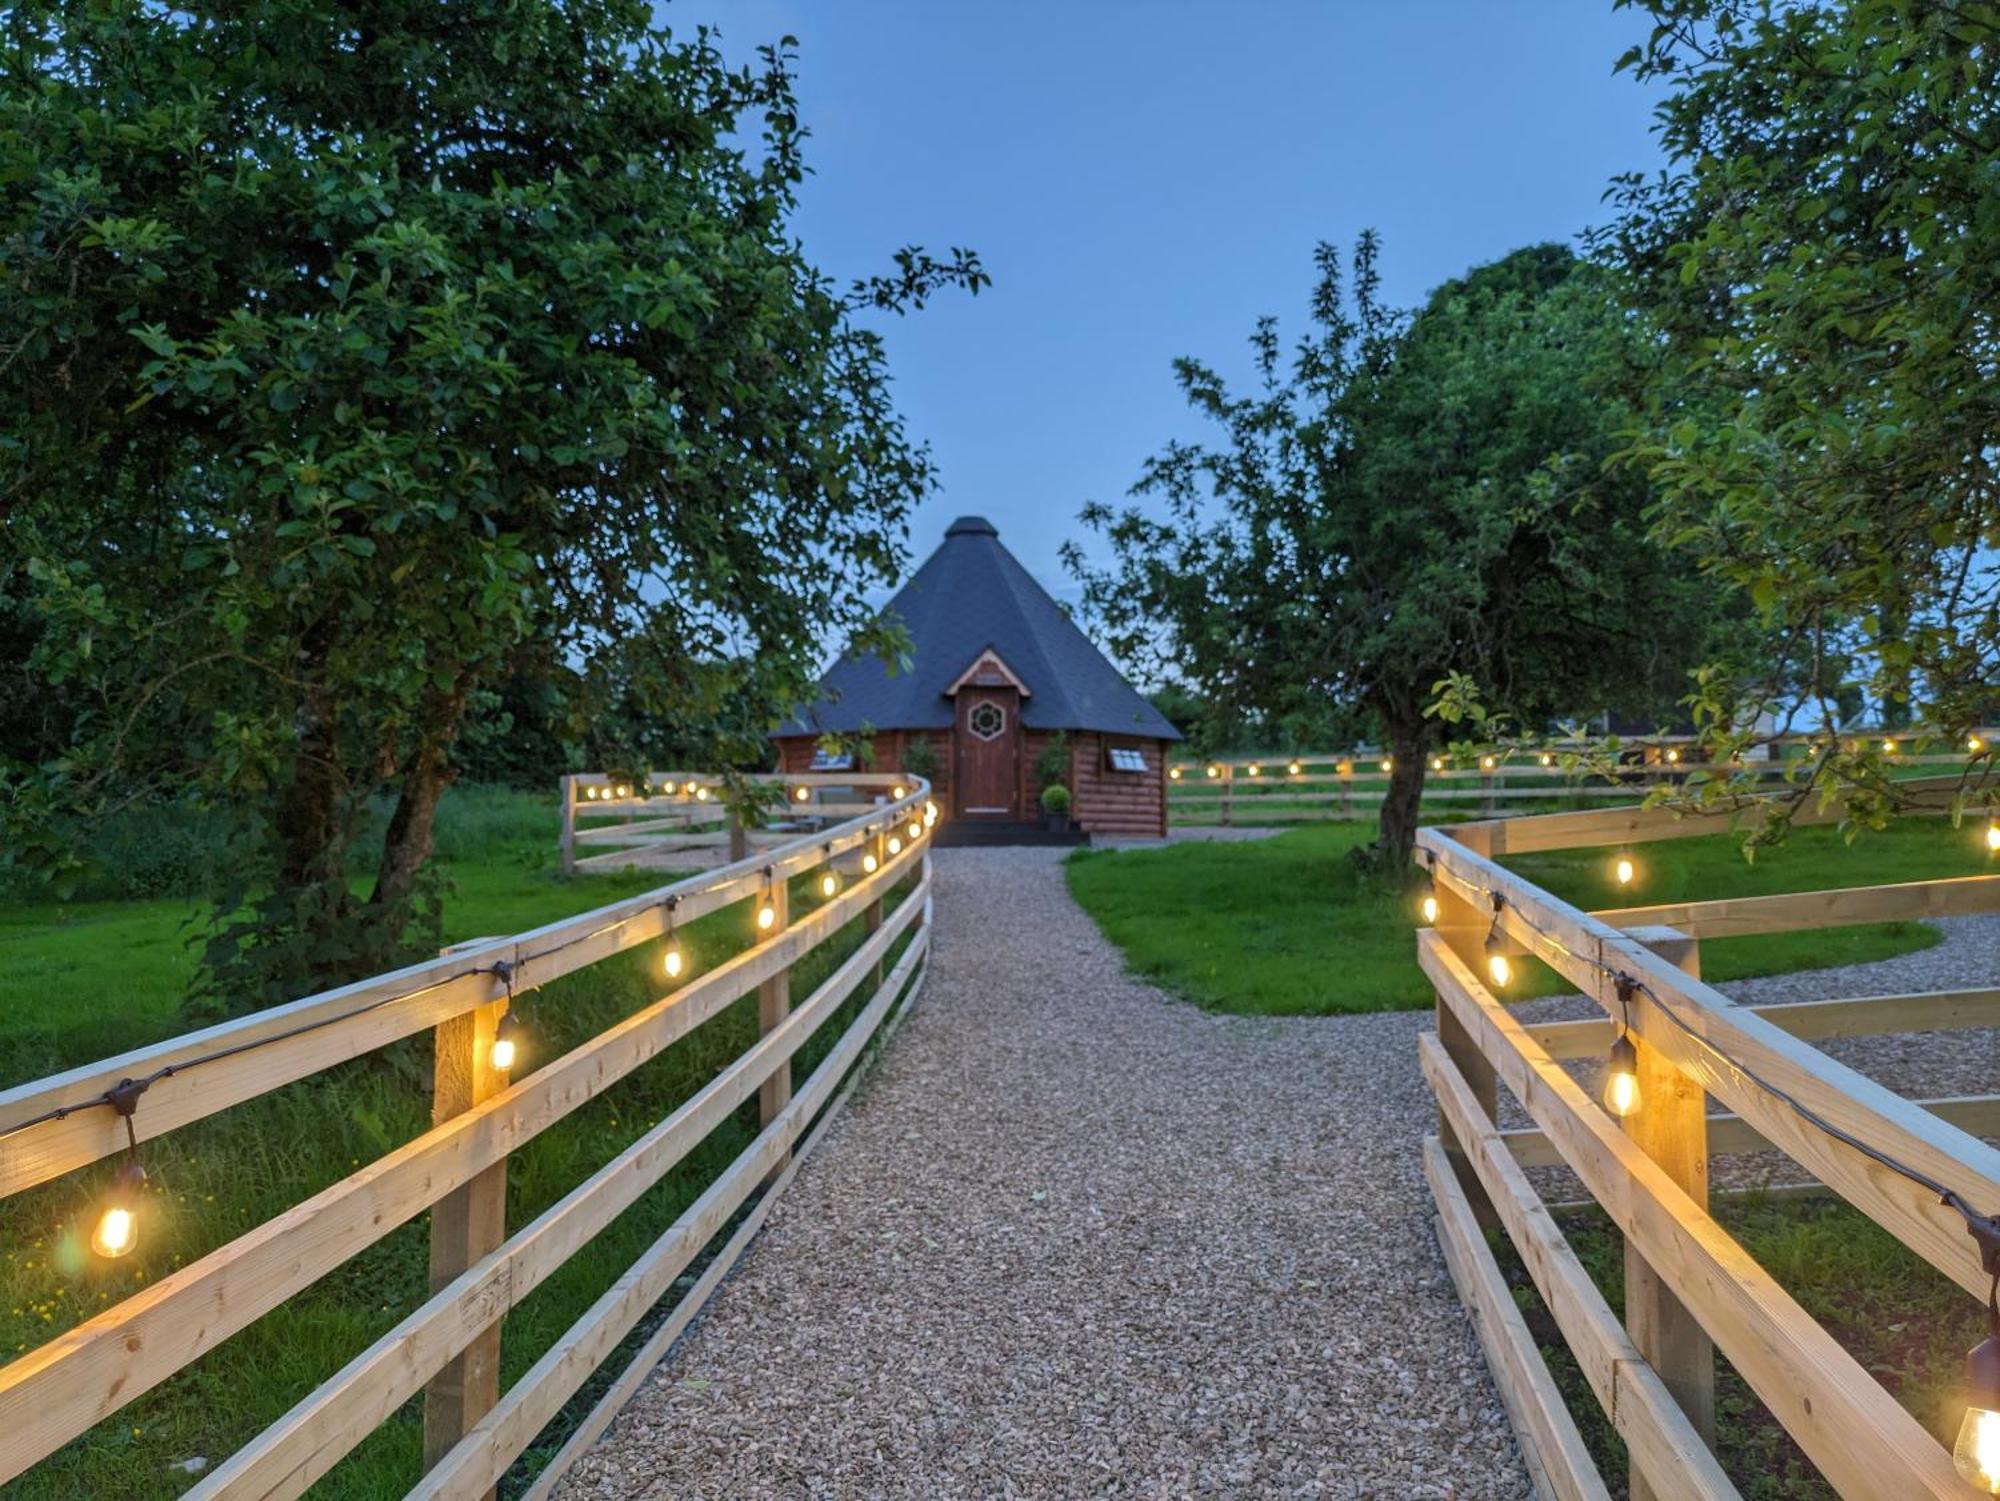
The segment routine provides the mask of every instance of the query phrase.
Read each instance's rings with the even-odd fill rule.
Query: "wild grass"
[[[1372,828],[1317,823],[1254,841],[1079,852],[1066,866],[1071,892],[1124,954],[1133,971],[1206,1009],[1243,1014],[1316,1015],[1413,1008],[1430,1004],[1430,992],[1413,962],[1413,888],[1359,871],[1349,854],[1372,838]],[[1590,908],[1856,885],[1984,872],[1991,867],[1982,840],[1941,820],[1913,820],[1849,846],[1830,828],[1800,829],[1790,842],[1747,863],[1729,835],[1639,845],[1640,876],[1631,888],[1618,888],[1609,873],[1610,850],[1561,851],[1507,859],[1506,864],[1568,902]],[[1891,923],[1703,942],[1703,974],[1718,981],[1882,958],[1932,945],[1938,935],[1920,923]],[[1509,995],[1520,998],[1569,988],[1539,965],[1527,963]]]
[[[91,1258],[82,1241],[113,1165],[104,1163],[0,1204],[0,1357],[21,1354],[223,1244],[428,1128],[430,1048],[425,1036],[275,1091],[144,1146],[151,1177],[138,1250],[115,1264]],[[176,1496],[293,1404],[426,1298],[428,1218],[420,1215],[9,1485],[8,1501],[63,1501],[80,1496],[126,1501]],[[0,931],[0,1051],[9,1081],[80,1063],[182,1030],[176,1012],[186,903],[145,901],[9,910]],[[440,843],[455,887],[446,920],[452,938],[517,931],[664,883],[668,875],[556,878],[553,799],[469,788],[448,805]],[[740,1001],[513,1154],[508,1165],[508,1224],[516,1228],[541,1212],[690,1096],[757,1037],[755,996]],[[511,1384],[757,1133],[754,1100],[506,1318],[502,1380]],[[533,1054],[516,1076],[578,1044],[662,993],[659,945],[649,943],[521,998]],[[323,1481],[314,1494],[359,1498],[402,1496],[420,1472],[421,1413],[409,1403]],[[745,948],[751,937],[747,903],[683,927],[690,978]],[[793,995],[800,1000],[866,937],[857,919],[794,969]],[[793,1062],[802,1081],[865,1003],[865,993],[846,1002]],[[790,894],[796,916],[822,900],[800,880]],[[522,1469],[528,1472],[567,1431],[556,1424]]]

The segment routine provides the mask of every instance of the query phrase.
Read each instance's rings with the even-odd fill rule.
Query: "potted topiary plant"
[[[1050,832],[1060,833],[1067,832],[1071,826],[1070,812],[1072,801],[1069,789],[1059,783],[1052,783],[1043,789],[1040,796],[1040,803],[1044,814],[1045,826]]]

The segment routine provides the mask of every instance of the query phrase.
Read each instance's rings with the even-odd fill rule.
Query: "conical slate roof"
[[[1181,734],[1130,684],[999,541],[996,528],[982,517],[961,517],[948,528],[943,542],[885,608],[909,632],[913,665],[892,677],[881,657],[844,655],[821,679],[819,702],[777,731],[780,735],[951,727],[955,706],[946,693],[986,650],[994,651],[1029,690],[1020,707],[1021,724],[1031,729],[1095,731],[1179,740]]]

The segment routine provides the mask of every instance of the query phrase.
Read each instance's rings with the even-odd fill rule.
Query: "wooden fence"
[[[1975,1135],[2000,1129],[1996,1097],[1909,1101],[1815,1049],[1815,1038],[2000,1025],[2000,989],[1867,996],[1763,1007],[1738,1006],[1699,979],[1702,938],[2000,909],[2000,876],[1582,912],[1506,870],[1497,857],[1555,848],[1628,846],[1719,831],[1722,821],[1628,808],[1462,824],[1422,831],[1418,858],[1430,869],[1437,918],[1418,934],[1418,958],[1437,991],[1437,1031],[1420,1038],[1421,1065],[1439,1102],[1440,1129],[1422,1149],[1448,1263],[1477,1327],[1540,1494],[1572,1501],[1608,1493],[1503,1280],[1485,1231],[1503,1230],[1630,1457],[1633,1498],[1736,1498],[1713,1452],[1713,1353],[1719,1349],[1842,1497],[1887,1501],[1984,1495],[1955,1472],[1952,1455],[1709,1215],[1709,1154],[1774,1146],[1983,1303],[1990,1283],[1965,1215],[1940,1198],[1939,1183],[1987,1216],[2000,1210],[2000,1152]],[[1607,1305],[1522,1169],[1563,1162],[1626,1237],[1624,1317]],[[1606,1016],[1530,1027],[1512,1015],[1493,973],[1495,956],[1532,954],[1598,1003]],[[1640,1106],[1621,1120],[1564,1067],[1564,1061],[1604,1055],[1627,1026]],[[1494,1112],[1502,1083],[1534,1122],[1531,1130],[1500,1130]],[[1941,811],[1960,784],[1955,776],[1912,785]],[[1890,1167],[1856,1141],[1914,1170],[1930,1187]],[[1733,1113],[1708,1116],[1710,1095]]]
[[[428,1131],[0,1368],[0,1487],[420,1213],[431,1211],[431,1297],[192,1488],[200,1500],[299,1496],[409,1399],[424,1396],[425,1472],[411,1497],[482,1498],[721,1232],[729,1238],[526,1493],[538,1498],[605,1425],[719,1282],[842,1099],[864,1050],[915,996],[928,966],[930,886],[925,783],[907,777],[903,796],[715,871],[519,935],[456,946],[436,960],[330,991],[0,1093],[0,1196],[12,1195],[129,1148],[215,1113],[427,1029],[435,1034],[434,1125]],[[531,1222],[505,1233],[507,1155],[754,991],[759,999],[759,1038],[680,1105]],[[506,1315],[751,1098],[759,1099],[760,1134],[503,1395],[498,1348]],[[708,971],[658,983],[659,997],[562,1055],[534,1060],[519,1078],[500,1068],[509,997],[674,933],[675,925],[740,905],[756,941]],[[792,966],[856,923],[866,936],[811,994],[793,1002]],[[793,1088],[791,1059],[846,1002],[869,997],[810,1076]],[[791,777],[811,797],[859,778]],[[789,893],[797,881],[821,899],[795,918]]]
[[[847,773],[804,776],[752,775],[746,781],[783,797],[763,826],[747,828],[723,805],[721,779],[698,773],[665,771],[630,780],[605,773],[573,773],[560,778],[560,854],[563,873],[629,868],[646,855],[727,849],[730,859],[742,858],[752,849],[780,845],[835,821],[872,812],[904,796],[917,779],[894,773]],[[578,855],[580,848],[602,847],[597,854]]]
[[[1375,818],[1389,785],[1389,763],[1380,749],[1363,747],[1352,751],[1233,757],[1175,763],[1169,767],[1168,808],[1172,824],[1265,825],[1290,821]],[[1426,773],[1423,802],[1441,814],[1471,812],[1490,818],[1505,812],[1533,812],[1558,804],[1627,803],[1661,785],[1676,783],[1709,768],[1692,736],[1620,740],[1621,763],[1614,780],[1565,768],[1563,757],[1587,750],[1585,742],[1563,742],[1532,751],[1493,751],[1464,756],[1432,755]],[[1910,736],[1878,742],[1893,745],[1892,766],[1909,773],[1965,767],[1969,757],[1985,754],[2000,732],[1980,730],[1971,736],[1966,750],[1939,751]],[[1739,779],[1777,779],[1784,774],[1787,759],[1811,743],[1803,736],[1771,740],[1729,771]]]

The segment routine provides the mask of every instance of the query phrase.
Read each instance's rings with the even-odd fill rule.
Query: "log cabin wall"
[[[942,811],[950,807],[952,755],[950,728],[929,730],[885,731],[872,736],[868,743],[874,757],[870,769],[880,772],[904,771],[902,755],[905,746],[918,740],[928,740],[937,758],[938,772],[932,779],[934,798]],[[786,736],[775,739],[779,752],[779,771],[789,774],[808,773],[818,745],[817,738],[812,736]]]
[[[1167,743],[1157,739],[1079,732],[1071,734],[1073,814],[1080,826],[1090,833],[1118,836],[1164,838],[1166,833],[1165,768]],[[1107,763],[1107,750],[1112,747],[1137,749],[1143,754],[1146,769],[1143,773],[1111,772]]]

